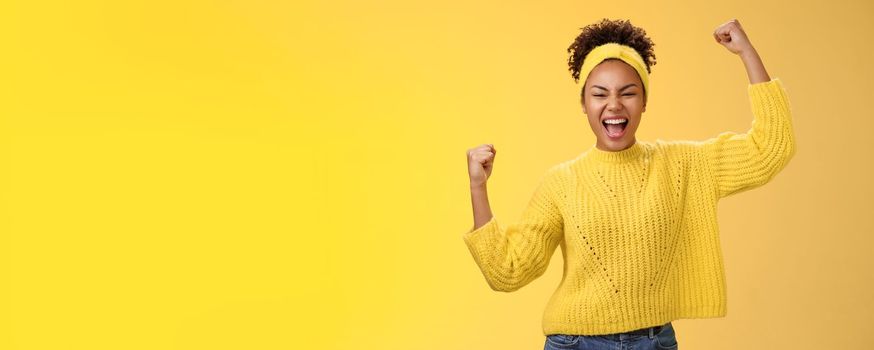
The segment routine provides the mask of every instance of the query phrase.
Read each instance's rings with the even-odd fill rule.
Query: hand
[[[496,150],[492,144],[483,144],[467,151],[468,167],[471,186],[478,186],[485,185],[492,172]]]
[[[737,19],[733,19],[716,28],[713,34],[716,41],[721,44],[734,54],[742,54],[754,51],[754,49],[747,36]]]

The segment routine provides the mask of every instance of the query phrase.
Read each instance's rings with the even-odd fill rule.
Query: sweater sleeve
[[[544,273],[556,248],[563,239],[563,219],[554,199],[555,195],[547,173],[540,181],[519,220],[504,228],[496,220],[494,216],[486,223],[463,234],[463,239],[490,287],[496,291],[512,292],[526,285]]]
[[[748,85],[748,92],[754,118],[751,128],[748,132],[741,134],[734,132],[724,132],[710,139],[705,140],[700,144],[720,198],[760,186],[771,180],[779,171],[783,169],[795,153],[795,138],[792,125],[790,104],[782,82],[778,77],[772,80]]]

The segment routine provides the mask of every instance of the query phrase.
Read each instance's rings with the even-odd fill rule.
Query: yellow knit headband
[[[627,63],[636,70],[643,84],[644,92],[648,98],[649,93],[648,82],[648,75],[645,63],[642,57],[636,50],[629,46],[616,43],[607,43],[596,47],[588,53],[581,68],[579,83],[583,89],[589,74],[599,63],[608,58],[618,58]]]

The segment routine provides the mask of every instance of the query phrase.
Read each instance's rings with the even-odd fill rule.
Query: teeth
[[[626,120],[628,119],[611,119],[603,121],[608,124],[620,124],[628,121]]]

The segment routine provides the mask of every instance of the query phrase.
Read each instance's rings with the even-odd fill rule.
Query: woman
[[[682,318],[712,318],[726,315],[726,287],[716,214],[718,199],[763,185],[783,169],[796,152],[789,103],[782,81],[769,77],[757,53],[737,19],[718,26],[713,34],[715,41],[741,58],[749,79],[748,92],[755,120],[747,133],[724,132],[705,141],[637,141],[635,137],[649,94],[648,74],[654,62],[653,45],[643,30],[627,22],[604,20],[583,29],[569,49],[571,74],[581,85],[581,106],[598,141],[577,157],[551,167],[541,179],[520,220],[503,229],[491,214],[485,184],[493,169],[496,150],[491,143],[472,148],[467,153],[475,226],[462,236],[491,289],[498,291],[515,291],[543,274],[555,249],[560,246],[564,259],[564,275],[542,314],[546,349],[678,349],[678,344],[671,321]]]

